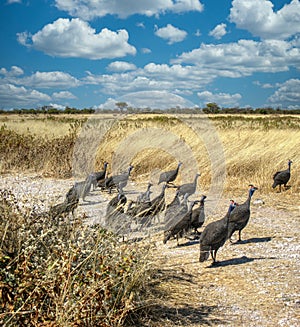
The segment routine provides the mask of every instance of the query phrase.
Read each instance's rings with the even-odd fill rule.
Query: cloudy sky
[[[115,108],[115,102],[125,101],[129,106],[159,108],[204,106],[209,102],[215,102],[221,107],[265,107],[300,108],[300,0],[235,0],[231,1],[209,0],[10,0],[2,0],[0,6],[0,31],[1,35],[0,68],[0,109],[21,108],[35,108],[46,105],[52,105],[62,109],[68,106],[78,108]]]

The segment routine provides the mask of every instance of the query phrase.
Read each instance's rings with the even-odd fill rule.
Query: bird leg
[[[213,263],[213,265],[215,261],[214,254],[214,250],[210,250],[211,257],[212,257]]]
[[[239,230],[239,235],[238,242],[239,242],[243,241],[241,239],[241,230]]]
[[[216,257],[218,249],[214,250],[214,252],[212,256],[213,258],[212,266],[217,265],[218,264],[218,260],[217,262]]]

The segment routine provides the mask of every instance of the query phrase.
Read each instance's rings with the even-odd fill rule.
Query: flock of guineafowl
[[[180,238],[184,236],[192,236],[200,241],[200,262],[207,260],[211,254],[213,265],[217,263],[216,257],[218,249],[223,246],[228,238],[232,243],[231,236],[238,231],[238,242],[241,242],[241,233],[248,223],[250,216],[250,206],[251,198],[257,187],[249,185],[248,197],[244,203],[238,205],[234,200],[230,200],[229,208],[223,218],[212,222],[206,225],[201,233],[197,230],[205,223],[205,213],[204,206],[207,197],[203,194],[199,200],[190,201],[189,197],[196,192],[198,178],[200,174],[196,174],[192,182],[178,186],[174,184],[182,164],[180,161],[175,169],[170,171],[162,172],[159,177],[158,184],[162,184],[161,193],[151,199],[151,188],[153,184],[149,182],[145,191],[138,194],[136,200],[128,200],[124,191],[129,179],[133,166],[129,166],[126,172],[116,175],[108,176],[107,171],[108,164],[106,161],[102,171],[89,174],[85,181],[75,183],[67,193],[64,202],[51,207],[49,213],[54,220],[70,213],[74,215],[74,211],[78,206],[80,197],[84,200],[89,193],[97,188],[108,193],[118,192],[109,202],[106,209],[105,220],[105,226],[113,226],[115,222],[124,227],[128,222],[128,218],[141,228],[151,226],[159,214],[164,214],[164,234],[163,243],[165,244],[172,238],[177,238],[177,246]],[[288,169],[276,172],[273,177],[273,188],[279,187],[279,193],[283,184],[286,189],[290,188],[287,184],[290,178],[292,161],[288,159]],[[166,205],[165,194],[166,187],[176,189],[173,200]]]

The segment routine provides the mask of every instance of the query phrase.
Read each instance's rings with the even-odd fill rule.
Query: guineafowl
[[[199,234],[198,229],[199,228],[204,224],[205,218],[204,204],[206,197],[207,196],[203,195],[202,196],[199,202],[199,206],[197,208],[193,209],[192,214],[191,223],[191,227],[194,228],[194,232],[196,235]]]
[[[58,204],[51,207],[50,207],[49,211],[49,215],[53,220],[66,217],[70,213],[72,213],[73,218],[74,216],[74,212],[77,207],[78,207],[79,199],[79,195],[75,185],[70,188],[65,197],[65,198],[64,202]]]
[[[189,196],[195,193],[196,192],[198,176],[199,178],[200,174],[201,173],[197,173],[195,176],[194,181],[191,183],[184,184],[180,186],[177,188],[179,192],[178,195],[181,196],[185,196],[185,194],[188,194]]]
[[[127,215],[133,218],[135,222],[142,225],[143,226],[147,226],[150,224],[151,218],[151,204],[152,203],[148,202],[137,203],[130,200],[129,203],[126,213],[126,215]]]
[[[107,170],[108,162],[104,162],[104,166],[102,171],[96,172],[95,172],[91,174],[93,178],[92,177],[92,182],[93,190],[95,190],[99,183],[101,186],[101,184],[105,179]]]
[[[150,202],[146,202],[138,203],[131,200],[128,201],[128,206],[126,211],[126,215],[127,214],[134,218],[144,217],[150,215],[151,213],[150,208],[151,210],[151,204]]]
[[[131,172],[134,167],[131,165],[130,165],[127,172],[122,174],[111,176],[105,179],[104,186],[105,184],[105,188],[109,189],[109,193],[111,193],[112,188],[116,188],[121,187],[122,189],[126,186]]]
[[[187,233],[191,228],[191,226],[192,210],[194,206],[198,201],[193,201],[190,203],[190,207],[187,211],[184,204],[183,206],[184,208],[184,212],[179,212],[177,222],[170,228],[164,232],[164,236],[163,243],[166,244],[168,240],[172,237],[176,236],[177,241],[177,245],[179,245],[179,237],[183,237],[184,233]]]
[[[166,206],[164,221],[164,226],[165,230],[171,229],[182,217],[183,215],[187,213],[188,209],[188,205],[187,203],[188,199],[188,195],[187,193],[182,201],[181,202],[178,195],[178,191],[177,191],[175,196],[171,203]]]
[[[78,195],[82,198],[83,201],[85,201],[85,197],[88,195],[91,190],[91,189],[93,178],[92,174],[89,174],[84,181],[76,182],[75,182],[74,186]]]
[[[163,186],[160,194],[152,200],[150,202],[150,213],[152,217],[154,217],[160,213],[164,211],[165,207],[165,189],[167,188],[167,184],[164,184]]]
[[[118,191],[118,195],[110,200],[107,206],[106,214],[104,218],[104,225],[107,229],[112,231],[123,238],[123,242],[126,234],[131,233],[131,220],[125,212],[125,206],[127,202],[127,199],[123,191],[122,186],[121,188],[119,184]]]
[[[216,257],[218,249],[224,245],[226,241],[228,232],[228,228],[229,218],[230,214],[235,207],[234,200],[230,200],[230,205],[226,214],[222,219],[215,221],[211,222],[206,226],[201,234],[199,244],[200,242],[200,253],[199,262],[203,262],[209,258],[210,253],[214,264],[216,264]]]
[[[171,224],[173,219],[177,215],[181,208],[181,203],[178,194],[180,192],[176,191],[176,193],[173,199],[166,207],[165,213],[164,220],[165,227],[169,226],[170,222]]]
[[[136,202],[138,203],[149,202],[150,200],[151,190],[150,190],[153,185],[153,184],[149,182],[147,188],[148,189],[144,192],[140,193],[138,197],[137,198]]]
[[[277,185],[279,185],[279,192],[281,192],[281,185],[285,185],[284,186],[286,190],[288,188],[287,184],[290,178],[291,174],[291,167],[292,161],[290,160],[288,160],[288,169],[281,171],[276,172],[273,177],[274,182],[272,186],[272,188],[276,188]]]
[[[77,191],[75,186],[73,185],[68,191],[65,196],[65,202],[71,205],[73,204],[74,205],[74,209],[73,210],[77,208],[79,201],[79,195]]]
[[[182,164],[183,163],[179,162],[177,168],[174,170],[169,171],[165,172],[162,172],[160,175],[158,184],[164,182],[168,184],[174,182],[177,177],[179,170],[179,169]]]
[[[249,189],[248,196],[247,200],[242,204],[240,205],[236,205],[235,209],[231,212],[229,219],[228,234],[228,239],[229,237],[231,244],[232,242],[231,237],[235,231],[239,231],[239,237],[238,242],[241,242],[241,232],[246,226],[249,220],[250,216],[250,208],[251,198],[253,194],[258,188],[252,185],[249,185]]]
[[[124,213],[124,209],[126,202],[127,204],[127,199],[125,195],[124,194],[122,187],[119,186],[119,188],[118,195],[117,195],[110,200],[107,206],[106,213],[106,220],[108,220],[118,215],[118,213]]]

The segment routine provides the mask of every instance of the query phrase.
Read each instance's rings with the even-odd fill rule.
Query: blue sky
[[[229,1],[211,0],[124,0],[3,0],[0,9],[0,29],[2,45],[0,55],[0,109],[23,108],[36,108],[49,104],[61,109],[67,106],[78,108],[115,108],[115,102],[124,101],[129,105],[138,108],[203,107],[209,102],[215,102],[221,107],[264,107],[300,109],[300,1],[238,0]]]

